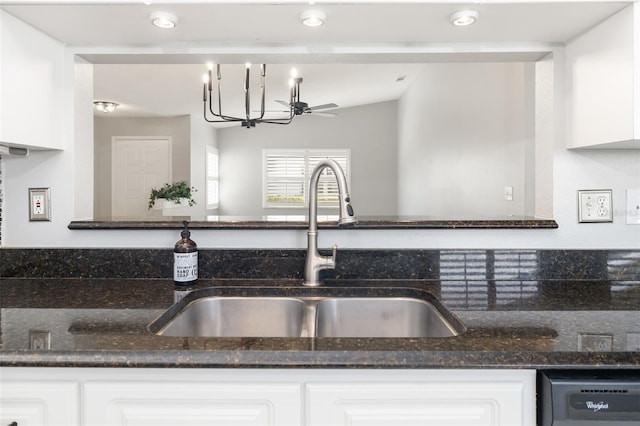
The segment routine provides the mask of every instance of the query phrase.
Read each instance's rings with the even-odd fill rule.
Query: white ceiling
[[[301,85],[301,99],[311,106],[334,102],[342,108],[397,99],[404,91],[410,82],[409,76],[402,82],[396,82],[397,77],[415,73],[424,68],[425,64],[378,64],[373,66],[360,64],[267,64],[266,92],[267,96],[266,109],[281,112],[270,116],[284,116],[282,106],[274,102],[275,99],[288,101],[289,91],[288,81],[291,68],[295,67],[303,81]],[[158,65],[136,64],[94,64],[94,99],[113,100],[121,104],[114,116],[172,116],[190,113],[202,114],[202,77],[206,70],[204,64],[168,64]],[[223,113],[233,115],[244,115],[244,79],[245,65],[228,64],[221,67],[222,77]],[[252,102],[251,111],[259,110],[259,67],[254,65],[251,83]]]
[[[0,0],[0,8],[69,46],[95,65],[94,98],[122,103],[115,116],[174,116],[202,111],[202,75],[207,61],[229,64],[223,67],[223,108],[241,107],[243,66],[233,64],[267,61],[267,109],[279,109],[274,99],[287,99],[289,70],[294,64],[303,78],[302,99],[312,106],[332,102],[344,107],[395,99],[404,91],[414,74],[435,61],[516,60],[537,60],[553,47],[565,43],[628,5],[631,1],[554,1],[532,2],[493,0],[465,3],[446,1],[316,1],[313,7],[306,1],[287,0],[197,1],[174,2],[155,0],[149,6],[133,0],[114,2],[94,0],[60,2],[41,0],[37,2]],[[480,13],[479,22],[469,27],[454,27],[449,22],[449,14],[470,5]],[[329,18],[321,28],[306,28],[299,23],[298,14],[309,8],[321,9]],[[149,14],[154,11],[166,11],[178,16],[178,24],[174,30],[162,30],[150,25]],[[252,92],[257,94],[258,80],[252,80]],[[402,83],[395,80],[400,76],[408,76]]]

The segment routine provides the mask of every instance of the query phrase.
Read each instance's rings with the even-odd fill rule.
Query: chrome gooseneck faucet
[[[309,214],[308,247],[305,265],[305,278],[304,285],[313,287],[321,285],[319,277],[321,269],[334,269],[337,247],[335,244],[333,247],[333,252],[331,256],[323,256],[318,252],[317,243],[317,189],[320,177],[323,170],[328,167],[332,170],[337,180],[339,195],[339,216],[338,225],[343,226],[356,223],[357,221],[354,215],[353,209],[350,203],[350,197],[344,172],[338,163],[330,159],[325,159],[320,161],[314,169],[311,175],[309,193]]]

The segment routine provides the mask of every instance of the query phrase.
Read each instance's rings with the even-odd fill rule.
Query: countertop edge
[[[552,219],[500,219],[498,220],[359,220],[357,224],[348,228],[339,228],[352,230],[373,229],[558,229],[558,223]],[[117,230],[122,229],[139,230],[180,229],[182,225],[182,221],[91,221],[73,221],[69,223],[68,229],[75,230]],[[309,226],[307,222],[268,222],[247,220],[219,222],[199,221],[190,221],[189,228],[194,229],[219,229],[280,230],[305,229]],[[325,229],[338,228],[337,223],[321,222],[317,227]]]
[[[593,352],[571,352],[553,353],[520,351],[508,352],[482,351],[478,352],[450,351],[416,352],[412,353],[388,351],[228,351],[221,350],[211,351],[196,350],[192,351],[124,351],[40,352],[17,350],[0,353],[0,367],[74,367],[141,368],[297,368],[392,369],[604,369],[627,369],[640,370],[640,352],[603,352],[594,356]]]

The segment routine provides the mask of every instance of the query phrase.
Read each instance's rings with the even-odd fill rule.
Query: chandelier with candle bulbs
[[[209,64],[208,71],[203,78],[204,82],[203,92],[204,118],[207,122],[215,123],[232,122],[239,122],[242,127],[250,128],[259,123],[279,124],[284,125],[290,124],[294,117],[310,111],[307,103],[300,101],[300,85],[304,79],[298,77],[294,69],[289,83],[290,89],[289,102],[279,101],[289,109],[283,112],[286,116],[275,118],[265,118],[265,97],[266,75],[266,64],[260,64],[260,106],[259,115],[251,116],[250,93],[250,75],[251,65],[246,63],[244,87],[245,107],[245,117],[237,117],[224,114],[222,108],[221,82],[222,78],[220,64],[216,64],[217,96],[217,110],[214,104],[213,81],[213,64]],[[331,106],[320,106],[323,107],[338,106],[332,103]]]

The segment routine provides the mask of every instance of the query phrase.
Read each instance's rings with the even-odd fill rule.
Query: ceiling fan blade
[[[288,102],[281,100],[275,100],[275,102],[280,104],[288,108],[290,108],[290,104]]]
[[[337,116],[337,113],[327,112],[313,111],[315,112],[312,112],[312,115],[315,115],[330,118]],[[311,114],[311,111],[309,111],[310,112]]]
[[[337,104],[333,103],[329,103],[327,104],[320,105],[309,107],[308,109],[312,111],[314,111],[322,109],[337,108],[338,106]]]

